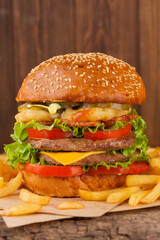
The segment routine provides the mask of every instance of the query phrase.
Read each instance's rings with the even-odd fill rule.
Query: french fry
[[[149,203],[147,204],[155,202],[160,196],[160,181],[153,189],[149,194],[142,199],[141,200],[142,203]]]
[[[3,177],[5,182],[7,182],[12,178],[13,178],[18,174],[17,169],[12,169],[10,165],[7,162],[7,155],[5,154],[0,154],[0,177]]]
[[[146,174],[149,175],[160,175],[160,157],[158,158],[151,158],[150,161],[150,167],[147,171]]]
[[[85,207],[85,205],[79,202],[73,201],[65,201],[67,202],[62,202],[56,205],[56,208],[63,210],[70,209],[81,209]]]
[[[160,147],[155,147],[157,148],[152,148],[148,149],[147,154],[151,156],[151,158],[155,158],[159,156],[160,152]]]
[[[141,190],[141,187],[127,187],[125,188],[120,191],[115,192],[110,194],[107,199],[107,203],[114,203],[112,204],[120,203],[128,199],[132,194],[137,192]]]
[[[41,205],[48,205],[51,199],[51,197],[47,196],[41,196],[33,193],[25,189],[21,189],[20,194],[20,200],[24,201],[22,202],[33,203]]]
[[[43,206],[36,204],[32,204],[27,203],[19,205],[6,209],[5,209],[1,211],[0,210],[0,215],[5,216],[13,216],[24,215],[34,213],[39,211],[42,207]]]
[[[83,190],[79,189],[79,195],[83,200],[90,201],[105,201],[110,194],[114,192],[119,191],[124,188],[116,188],[114,189],[110,189],[102,191],[91,191]]]
[[[141,199],[142,199],[148,194],[152,191],[150,190],[146,190],[144,191],[140,191],[135,193],[130,196],[129,201],[130,202],[128,202],[130,206],[134,207],[140,203]]]
[[[139,186],[158,184],[156,183],[160,182],[160,176],[156,175],[128,175],[126,179],[126,184],[128,187],[135,186]]]
[[[3,187],[4,181],[3,177],[0,177],[0,188]]]
[[[150,164],[151,168],[156,168],[160,169],[160,157],[158,158],[153,158],[150,160]]]
[[[0,198],[7,196],[16,191],[20,186],[22,182],[22,173],[20,172],[14,179],[7,183],[1,188],[0,189]]]

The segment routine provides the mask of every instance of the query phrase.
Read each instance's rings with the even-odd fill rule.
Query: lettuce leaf
[[[24,142],[20,141],[16,141],[16,142],[6,145],[5,145],[4,149],[6,153],[8,158],[8,162],[13,168],[17,166],[17,164],[21,162],[21,163],[25,163],[31,161],[33,162],[36,161],[36,153],[39,151],[34,148],[28,143],[26,141]]]
[[[111,167],[116,168],[118,167],[116,166],[120,166],[126,169],[130,169],[129,168],[128,166],[136,161],[142,161],[149,162],[149,158],[146,158],[147,155],[143,153],[138,154],[140,155],[130,158],[128,161],[124,162],[117,162],[114,164],[108,164],[104,162],[98,163],[99,164],[94,164],[87,166],[83,166],[83,171],[87,171],[90,167],[93,167],[96,171],[98,167],[99,166],[103,166],[107,168],[109,170]]]

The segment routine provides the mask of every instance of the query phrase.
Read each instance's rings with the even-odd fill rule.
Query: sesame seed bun
[[[53,101],[76,102],[89,102],[91,103],[102,102],[106,103],[109,102],[131,104],[142,104],[145,100],[145,88],[141,78],[133,67],[123,61],[101,53],[94,53],[80,54],[74,53],[76,54],[68,54],[54,57],[42,63],[30,72],[24,81],[18,93],[16,100],[19,101]]]
[[[78,189],[88,190],[93,191],[98,191],[110,189],[120,187],[124,185],[126,179],[126,175],[88,175],[84,174],[79,176],[67,177],[61,178],[63,177],[52,177],[42,176],[24,171],[23,172],[23,176],[24,184],[29,188],[35,193],[43,195],[46,195],[60,197],[77,197],[78,195]]]

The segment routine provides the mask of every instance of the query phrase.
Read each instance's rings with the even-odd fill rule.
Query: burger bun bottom
[[[126,175],[87,175],[85,174],[77,176],[67,177],[56,177],[42,176],[24,171],[23,170],[23,174],[24,184],[35,193],[43,195],[45,195],[57,197],[78,197],[78,189],[80,189],[92,191],[98,191],[110,189],[120,187],[124,185],[126,179]]]

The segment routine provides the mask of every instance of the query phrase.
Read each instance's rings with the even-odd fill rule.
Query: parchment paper
[[[5,222],[8,227],[16,227],[24,225],[38,222],[42,222],[61,219],[75,217],[97,217],[101,216],[110,211],[117,205],[115,204],[106,204],[105,202],[85,201],[79,198],[52,198],[48,206],[43,206],[40,212],[35,214],[23,216],[13,217],[3,217],[3,218]],[[19,198],[19,191],[18,191],[13,194],[7,197],[3,198],[0,199],[0,209],[10,208],[10,207],[18,205],[23,203]],[[77,201],[82,202],[85,206],[86,207],[82,209],[68,210],[60,210],[54,207],[59,203],[65,201]]]
[[[30,224],[35,223],[50,221],[70,218],[75,217],[98,217],[103,215],[108,212],[115,212],[122,211],[139,209],[160,206],[160,199],[155,202],[151,204],[145,204],[137,205],[139,206],[133,208],[126,202],[119,204],[107,204],[106,202],[86,201],[81,200],[83,199],[77,198],[52,198],[48,206],[46,206],[42,207],[41,211],[37,213],[23,216],[13,217],[3,217],[4,220],[7,226],[7,227],[11,228],[13,227],[17,227]],[[22,204],[22,202],[19,198],[19,191],[17,191],[17,192],[7,197],[0,199],[0,209],[3,209],[11,207],[20,204]],[[54,207],[59,203],[64,201],[78,201],[84,204],[85,208],[81,209],[71,210],[60,210]]]

